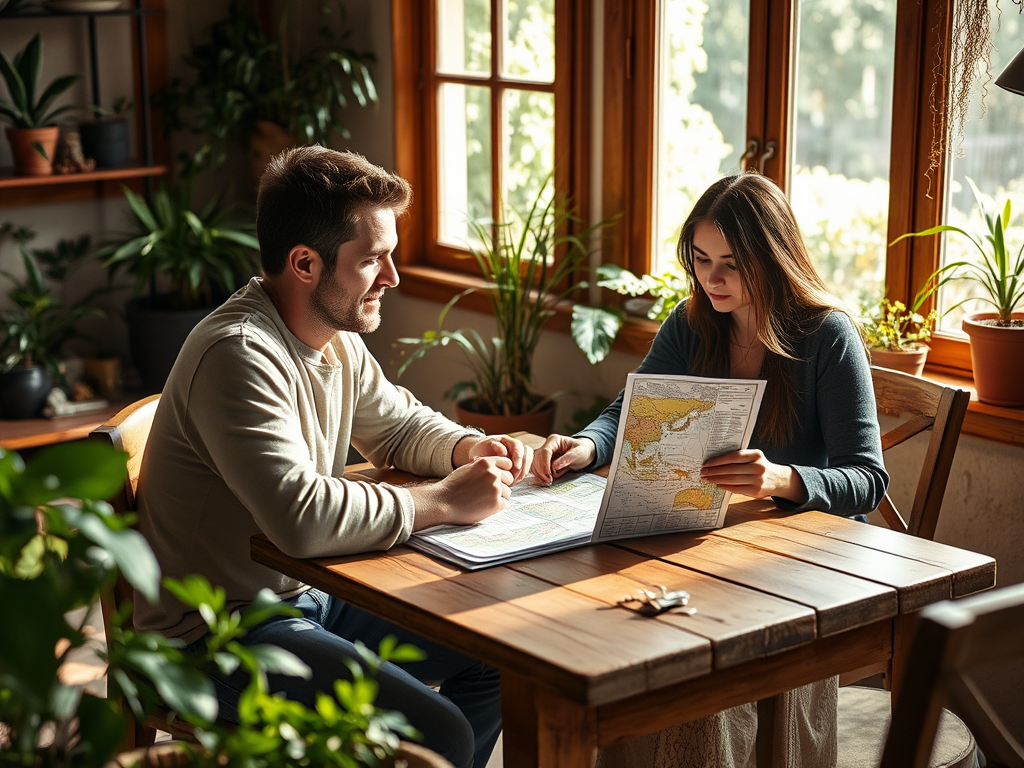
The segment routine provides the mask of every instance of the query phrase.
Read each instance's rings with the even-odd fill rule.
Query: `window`
[[[407,83],[413,111],[396,116],[400,143],[411,142],[417,145],[406,166],[399,152],[399,170],[413,181],[419,206],[414,241],[418,247],[417,262],[458,272],[476,273],[475,262],[464,258],[470,239],[469,221],[504,220],[505,208],[526,210],[545,184],[555,182],[558,189],[578,198],[571,174],[579,153],[586,150],[585,139],[574,149],[571,126],[585,122],[573,116],[574,68],[572,21],[586,18],[588,4],[561,0],[437,0],[431,3],[397,0],[394,5],[396,67],[399,80]],[[398,35],[405,24],[413,38],[400,41]]]
[[[982,176],[991,192],[1024,192],[1024,168],[1005,147],[1024,115],[1024,98],[988,91],[989,115],[969,121],[962,160],[943,152],[938,168],[929,172],[931,143],[942,111],[944,79],[934,91],[934,72],[949,69],[952,2],[914,3],[895,0],[717,0],[607,0],[591,3],[574,0],[393,0],[399,108],[399,170],[411,177],[424,205],[408,226],[418,251],[406,260],[443,269],[445,275],[472,270],[457,254],[466,216],[493,215],[497,198],[520,206],[552,166],[556,187],[589,211],[590,125],[600,125],[598,206],[603,216],[621,214],[614,232],[606,232],[603,257],[640,273],[673,267],[675,234],[697,196],[718,176],[755,166],[788,192],[812,252],[831,287],[852,306],[884,290],[890,298],[908,299],[941,261],[941,244],[920,237],[889,246],[900,235],[971,215],[962,177]],[[969,354],[952,318],[932,346],[931,363],[969,370]],[[1024,25],[1010,10],[996,33],[993,72],[1015,54]],[[591,44],[598,48],[594,73],[588,66]]]

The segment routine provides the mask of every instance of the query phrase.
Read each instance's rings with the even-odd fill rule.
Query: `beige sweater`
[[[386,549],[407,540],[413,528],[414,512],[411,494],[402,488],[342,479],[349,443],[377,466],[395,466],[428,477],[451,473],[454,444],[470,432],[416,401],[412,394],[388,381],[358,334],[339,332],[323,355],[299,341],[288,330],[256,277],[247,285],[201,323],[189,336],[165,385],[142,464],[139,491],[140,529],[152,546],[165,576],[205,575],[213,585],[225,588],[230,607],[247,603],[265,586],[281,596],[295,595],[307,586],[250,560],[250,536],[263,531],[286,554],[299,557],[327,556]],[[191,642],[206,632],[201,617],[164,592],[156,606],[137,596],[135,622],[138,629],[153,630]]]

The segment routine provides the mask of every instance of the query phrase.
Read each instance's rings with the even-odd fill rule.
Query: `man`
[[[407,539],[412,531],[443,523],[473,523],[498,511],[531,464],[531,451],[509,436],[485,437],[454,424],[388,381],[358,335],[378,328],[381,295],[399,281],[391,255],[397,243],[395,220],[411,203],[409,184],[354,154],[308,146],[283,153],[272,161],[261,180],[257,204],[257,227],[263,272],[200,324],[188,338],[166,383],[145,453],[140,480],[140,526],[169,577],[200,573],[226,589],[230,607],[246,604],[265,586],[302,611],[302,617],[272,619],[248,633],[246,643],[272,643],[292,651],[312,668],[312,681],[275,675],[272,689],[311,705],[318,690],[332,690],[335,679],[349,676],[344,659],[354,657],[353,641],[360,640],[373,650],[388,633],[427,651],[427,660],[380,670],[378,706],[401,711],[425,737],[425,744],[461,767],[484,767],[501,727],[498,671],[415,636],[250,560],[249,536],[262,531],[285,553],[303,558],[386,549]],[[201,644],[205,628],[200,616],[164,592],[158,604],[137,606],[136,625]],[[350,442],[376,466],[396,466],[420,475],[445,477],[437,483],[409,488],[345,480],[342,476]],[[243,679],[218,680],[222,716],[232,718]],[[439,693],[424,683],[440,683]]]

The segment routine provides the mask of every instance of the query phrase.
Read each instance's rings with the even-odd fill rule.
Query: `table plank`
[[[773,521],[748,522],[714,531],[709,536],[746,543],[802,561],[872,581],[896,589],[900,613],[906,613],[952,596],[952,573],[947,569],[840,540],[807,532],[794,527],[784,529]]]
[[[996,561],[992,557],[872,525],[868,525],[846,518],[814,511],[798,515],[788,515],[771,521],[776,524],[806,531],[852,543],[940,567],[953,573],[953,597],[960,597],[990,588],[995,585],[996,571]]]
[[[812,641],[816,633],[815,612],[810,608],[663,561],[653,560],[616,547],[586,547],[555,555],[512,563],[509,567],[614,606],[623,596],[635,596],[639,588],[657,591],[659,584],[670,590],[683,589],[691,594],[690,605],[698,611],[693,617],[670,612],[643,621],[671,623],[708,639],[712,644],[715,669],[725,668]]]
[[[818,639],[814,643],[689,681],[598,707],[598,744],[603,746],[699,718],[730,707],[771,696],[796,687],[869,664],[885,662],[892,655],[893,619],[887,619],[831,637]]]
[[[619,541],[616,545],[649,557],[654,557],[737,584],[813,608],[817,616],[817,632],[820,637],[825,637],[895,615],[898,610],[897,594],[895,589],[769,551],[742,541],[733,541],[708,534],[673,534]]]
[[[704,674],[711,669],[711,646],[709,641],[670,624],[644,621],[631,612],[605,610],[607,604],[503,567],[464,572],[402,546],[385,553],[307,560],[287,557],[261,535],[252,538],[253,559],[466,654],[538,680],[567,698],[591,705],[642,692],[653,684],[664,685]]]

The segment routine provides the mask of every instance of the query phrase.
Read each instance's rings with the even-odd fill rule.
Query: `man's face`
[[[398,242],[394,213],[390,208],[363,211],[356,221],[357,237],[339,246],[334,274],[323,273],[310,298],[312,311],[323,323],[334,330],[367,333],[376,330],[380,322],[380,299],[386,288],[398,286],[399,278],[392,259],[392,253]]]

